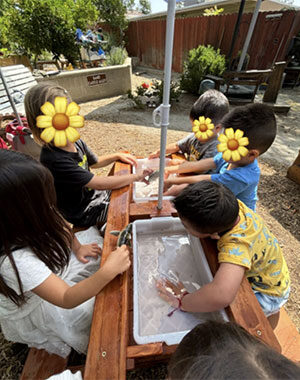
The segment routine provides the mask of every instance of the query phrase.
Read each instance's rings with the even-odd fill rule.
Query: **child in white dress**
[[[41,348],[64,357],[70,353],[71,347],[81,353],[86,353],[93,310],[94,298],[115,276],[127,270],[130,265],[129,252],[125,245],[110,254],[103,267],[99,268],[102,239],[94,227],[77,234],[78,240],[56,208],[56,197],[52,175],[46,168],[36,161],[20,153],[0,149],[0,322],[2,331],[7,340],[28,344],[31,347]]]

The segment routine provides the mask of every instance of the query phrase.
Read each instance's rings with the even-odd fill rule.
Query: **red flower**
[[[149,88],[149,84],[144,83],[143,82],[141,86],[145,89],[148,89]]]

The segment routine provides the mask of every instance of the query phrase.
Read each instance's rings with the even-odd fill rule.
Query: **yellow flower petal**
[[[225,130],[225,134],[228,138],[229,139],[234,139],[234,132],[233,128],[228,128]]]
[[[55,113],[55,109],[52,103],[51,103],[47,101],[47,102],[42,105],[41,108],[40,108],[44,115],[47,115],[53,117]]]
[[[240,154],[239,154],[238,150],[234,150],[233,152],[232,150],[232,160],[235,161],[235,162],[240,160],[241,158]]]
[[[198,120],[194,120],[193,124],[194,126],[199,128],[199,126],[200,124]]]
[[[45,131],[42,131],[41,136],[40,134],[41,139],[45,141],[47,143],[51,142],[54,137],[56,130],[52,126],[50,127],[43,130]]]
[[[80,108],[75,102],[71,102],[67,107],[66,114],[68,116],[74,116],[78,114],[80,109]]]
[[[44,115],[38,115],[36,119],[36,123],[37,127],[42,128],[47,128],[52,126],[52,116]]]
[[[203,116],[202,115],[199,119],[200,124],[204,124],[205,122],[205,117]]]
[[[229,150],[225,150],[227,151],[224,151],[222,156],[225,161],[229,161],[231,160],[232,152]]]
[[[56,130],[55,136],[54,139],[54,145],[57,147],[63,147],[67,145],[67,142],[65,130],[59,131]]]
[[[69,119],[70,123],[69,126],[75,128],[80,128],[84,126],[84,117],[79,115],[75,115],[77,116],[70,116]]]
[[[225,143],[221,143],[217,145],[217,148],[219,152],[223,152],[228,149],[227,144]]]
[[[198,132],[199,128],[198,126],[194,126],[193,125],[192,130],[194,133]]]
[[[207,131],[205,132],[203,132],[201,138],[203,140],[207,140],[208,138],[208,136]]]
[[[197,139],[201,138],[202,134],[202,132],[201,131],[197,131],[199,132],[195,133],[196,138],[199,138]]]
[[[239,146],[238,150],[239,154],[243,157],[247,156],[248,152],[248,149],[242,146]]]
[[[220,136],[219,134],[218,140],[222,143],[227,143],[228,142],[228,138],[223,134],[221,134]]]
[[[207,133],[208,137],[212,137],[213,135],[213,131],[209,129],[208,129],[206,133]]]
[[[249,141],[247,137],[243,137],[238,140],[240,146],[245,146],[249,144]]]
[[[243,137],[244,133],[244,132],[238,129],[235,131],[235,139],[238,140]]]
[[[54,101],[54,104],[56,113],[65,113],[67,108],[67,101],[66,97],[61,97],[57,96]]]
[[[67,137],[69,141],[73,143],[79,139],[80,137],[80,135],[77,130],[71,127],[68,127],[65,131]]]
[[[210,124],[212,120],[210,118],[206,118],[205,122],[207,123],[205,124]]]
[[[208,129],[210,130],[214,129],[214,124],[207,124]]]

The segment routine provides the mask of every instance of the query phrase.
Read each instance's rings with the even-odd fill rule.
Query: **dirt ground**
[[[263,217],[270,228],[277,237],[286,257],[291,276],[292,284],[291,295],[286,307],[289,314],[300,332],[300,280],[299,276],[300,266],[300,186],[287,179],[286,172],[288,167],[296,157],[300,148],[300,87],[293,90],[287,89],[282,90],[279,97],[279,102],[284,102],[291,105],[291,110],[287,116],[277,116],[278,128],[278,135],[274,144],[266,154],[260,158],[261,178],[259,189],[258,211]],[[160,136],[160,130],[152,125],[152,109],[140,110],[135,109],[131,101],[125,96],[115,97],[81,104],[81,112],[86,118],[86,125],[81,131],[82,137],[94,152],[100,155],[125,150],[137,155],[146,155],[159,148]],[[184,93],[178,103],[172,104],[170,116],[170,125],[167,138],[169,142],[174,142],[186,135],[190,130],[188,116],[191,105],[198,98]],[[26,354],[26,348],[21,345],[10,344],[1,338],[0,367],[0,379],[16,379],[22,368]],[[128,379],[165,379],[166,371],[164,365],[150,369],[128,373]],[[153,78],[162,79],[162,72],[151,70],[139,69],[139,74],[132,77],[133,87],[145,81],[150,83]],[[101,175],[107,174],[109,168],[96,171]]]

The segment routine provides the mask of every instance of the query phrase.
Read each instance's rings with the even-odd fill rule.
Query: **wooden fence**
[[[250,59],[248,68],[263,69],[270,68],[274,62],[284,60],[292,38],[300,31],[300,11],[286,11],[284,12],[260,12],[257,21],[248,51]],[[220,16],[179,18],[175,19],[175,24],[172,71],[181,72],[184,60],[189,50],[196,47],[200,44],[211,45],[220,49],[223,54],[228,55],[235,25],[237,14],[229,14]],[[127,49],[130,56],[137,56],[142,65],[162,69],[164,65],[165,36],[166,32],[166,18],[157,20],[145,20],[131,21],[127,33]],[[244,14],[235,46],[233,57],[242,49],[251,20],[252,14]]]

